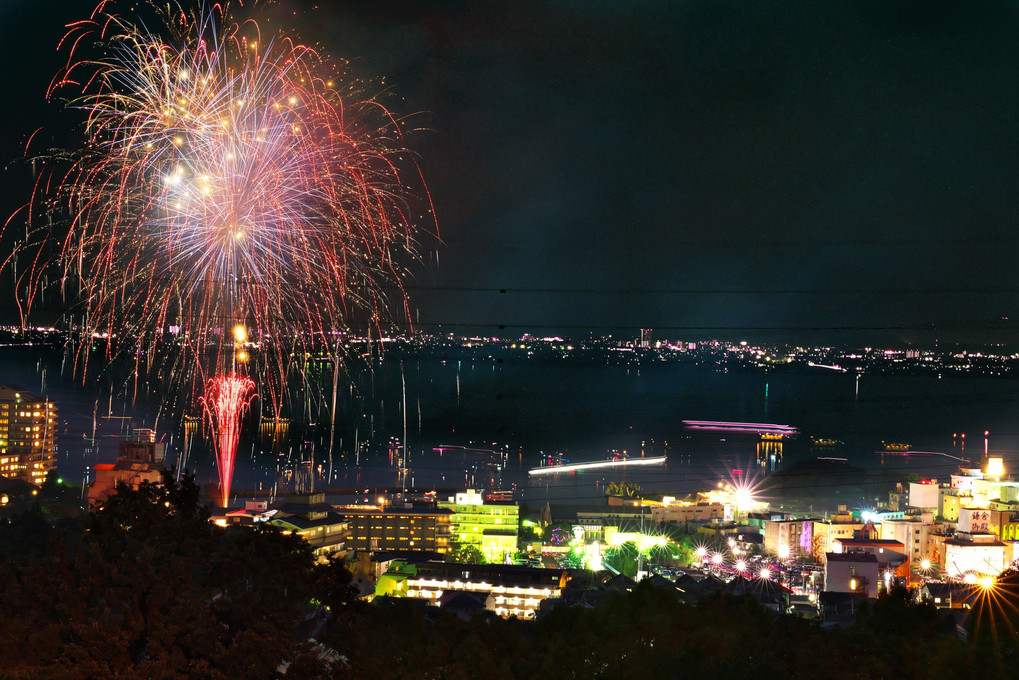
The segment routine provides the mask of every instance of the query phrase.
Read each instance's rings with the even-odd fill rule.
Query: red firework
[[[227,507],[231,488],[235,457],[240,435],[242,419],[255,396],[255,383],[249,378],[235,374],[210,379],[205,395],[201,399],[209,424],[218,434],[216,441],[216,457],[223,507]]]

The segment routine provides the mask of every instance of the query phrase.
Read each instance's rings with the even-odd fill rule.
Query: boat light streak
[[[534,468],[529,470],[528,475],[546,475],[564,472],[625,466],[638,466],[659,465],[666,464],[667,456],[635,458],[616,460],[611,460],[569,464]]]

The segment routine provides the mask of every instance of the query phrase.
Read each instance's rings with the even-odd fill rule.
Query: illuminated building
[[[855,519],[848,513],[834,515],[829,521],[813,520],[812,533],[812,538],[809,544],[809,550],[814,559],[823,564],[827,553],[835,552],[834,545],[837,540],[848,540],[853,538],[855,534],[863,529],[864,523]]]
[[[701,503],[691,504],[678,502],[665,506],[651,507],[651,521],[659,523],[673,523],[678,524],[690,522],[704,522],[712,520],[722,520],[726,514],[726,506],[721,503]],[[733,514],[730,507],[730,516]]]
[[[909,500],[908,502],[911,507],[923,509],[931,509],[939,507],[939,486],[935,480],[923,480],[920,482],[911,482],[909,485]]]
[[[326,503],[324,493],[310,493],[291,496],[272,513],[269,523],[279,527],[286,533],[295,533],[305,539],[312,548],[315,555],[322,557],[332,554],[345,555],[345,543],[348,536],[348,525],[346,519],[334,511],[332,506]]]
[[[464,546],[475,546],[489,562],[503,562],[507,555],[512,555],[517,551],[518,537],[519,507],[514,503],[485,503],[480,493],[470,489],[444,502],[440,501],[437,505],[452,511],[450,526],[450,540]]]
[[[154,441],[149,430],[136,432],[136,439],[118,442],[118,457],[116,462],[98,464],[93,467],[95,478],[89,487],[89,504],[100,502],[113,492],[118,485],[125,485],[137,490],[142,483],[147,482],[155,484],[161,483],[164,466],[165,445]]]
[[[794,520],[768,520],[764,522],[764,549],[767,554],[776,555],[783,559],[791,558],[798,559],[805,557],[809,554],[812,543],[812,532],[814,520],[810,519],[805,520],[798,519]]]
[[[905,546],[900,541],[869,538],[859,539],[835,539],[832,553],[865,553],[872,554],[877,558],[880,572],[892,571],[896,578],[908,580],[910,575],[910,565]]]
[[[449,508],[384,508],[349,506],[338,509],[347,519],[351,530],[347,549],[359,552],[392,551],[431,551],[445,554],[449,548],[451,520],[453,513]]]
[[[880,581],[880,570],[877,557],[870,553],[828,553],[825,557],[825,592],[850,593],[860,597],[877,598]]]
[[[939,488],[939,502],[937,514],[938,517],[948,522],[956,522],[958,519],[958,515],[961,502],[957,490],[947,486],[943,486]]]
[[[49,471],[56,469],[55,436],[57,424],[57,408],[55,404],[43,399],[16,385],[0,385],[0,475],[10,478],[18,478],[36,485],[42,485]]]
[[[376,588],[376,596],[384,595],[422,599],[437,607],[443,595],[458,592],[468,592],[484,598],[486,609],[504,617],[533,618],[542,600],[559,597],[568,579],[568,572],[558,569],[532,568],[522,566],[489,564],[483,565],[431,562],[394,561],[387,572],[379,581]]]
[[[955,537],[945,540],[945,570],[948,577],[963,578],[968,574],[997,576],[1005,567],[1005,544],[989,533],[969,533],[960,530]]]
[[[880,525],[881,539],[898,541],[905,547],[907,559],[912,563],[918,563],[930,554],[930,536],[940,529],[933,523],[933,513],[928,511],[915,518],[896,520],[883,520]]]

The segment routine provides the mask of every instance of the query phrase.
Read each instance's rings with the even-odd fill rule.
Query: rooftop
[[[829,563],[836,562],[877,563],[877,557],[871,553],[854,552],[840,553],[830,553],[826,553],[826,558]]]

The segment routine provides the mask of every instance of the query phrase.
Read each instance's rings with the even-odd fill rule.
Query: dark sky
[[[304,39],[352,61],[352,73],[392,88],[384,102],[424,128],[410,137],[434,200],[442,240],[410,286],[420,327],[465,331],[476,326],[495,333],[633,334],[644,326],[664,338],[740,337],[774,339],[925,343],[935,340],[1019,341],[1019,268],[1014,266],[1019,218],[1019,4],[1007,2],[861,0],[833,2],[731,2],[724,0],[349,2],[279,2]],[[57,1],[41,9],[31,0],[7,0],[0,9],[0,47],[13,84],[8,93],[0,151],[12,157],[18,139],[46,117],[42,93],[57,63],[53,50],[63,22],[80,17],[87,4]]]

